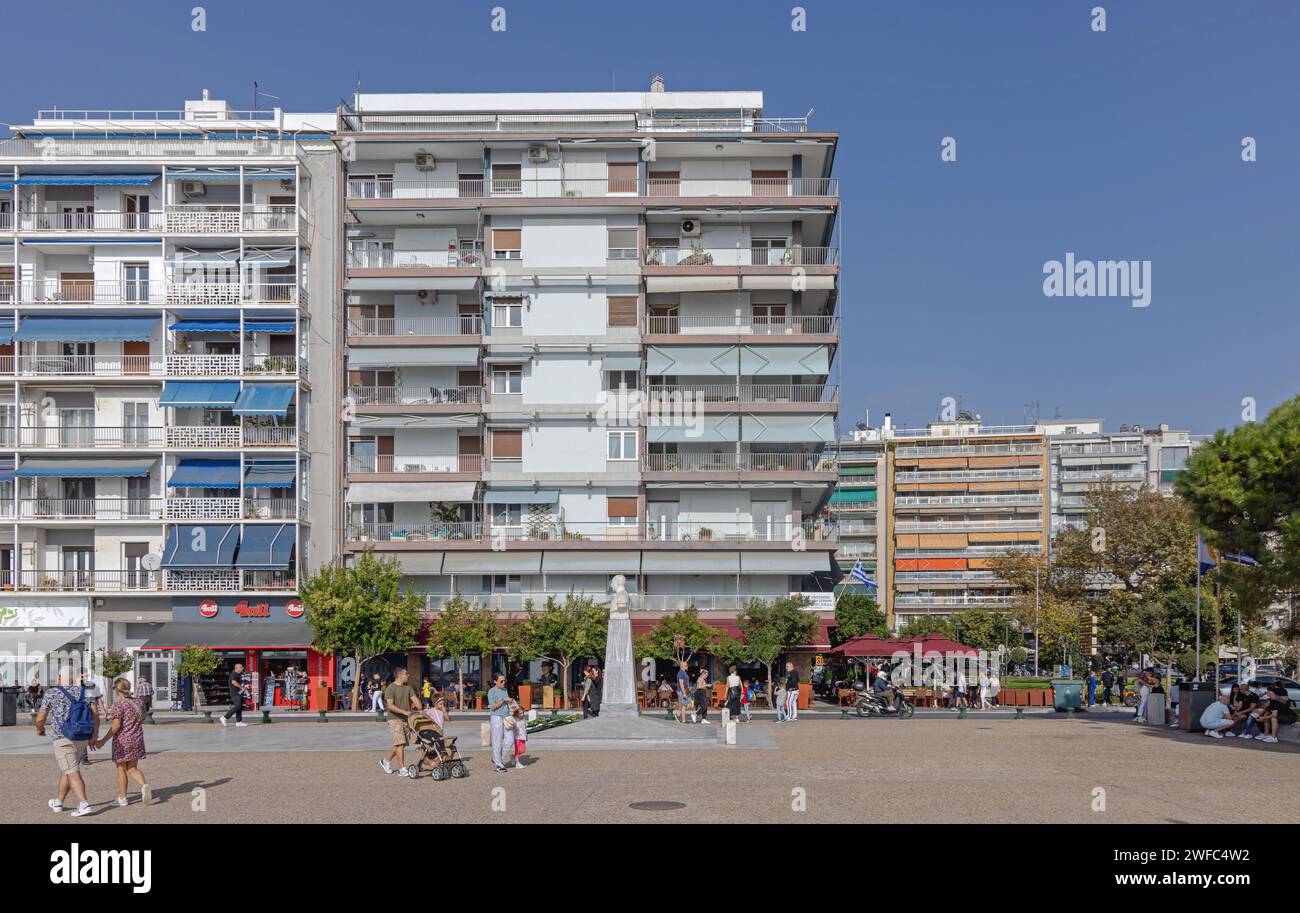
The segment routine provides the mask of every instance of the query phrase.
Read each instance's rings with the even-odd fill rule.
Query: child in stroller
[[[438,698],[431,709],[411,712],[407,721],[415,737],[414,744],[421,756],[419,761],[407,767],[408,778],[415,779],[422,769],[429,769],[432,780],[441,781],[450,777],[459,779],[467,776],[468,771],[456,745],[457,737],[444,735],[443,726],[447,718],[444,699]]]

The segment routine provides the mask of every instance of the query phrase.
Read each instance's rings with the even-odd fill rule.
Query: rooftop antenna
[[[258,81],[253,81],[253,102],[252,111],[255,112],[258,110],[258,103],[259,97],[263,97],[279,101],[278,96],[273,95],[260,91]]]
[[[1025,424],[1030,425],[1038,423],[1041,413],[1039,401],[1032,401],[1024,404],[1024,408]]]

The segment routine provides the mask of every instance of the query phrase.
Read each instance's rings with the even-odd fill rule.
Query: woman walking
[[[726,691],[727,707],[730,719],[736,719],[740,717],[743,685],[735,664],[729,666],[729,674],[726,680]]]
[[[125,678],[118,678],[114,683],[115,701],[109,713],[111,724],[107,734],[92,743],[96,750],[112,740],[112,759],[115,765],[118,788],[117,804],[122,807],[128,806],[128,778],[139,785],[143,804],[150,804],[152,797],[151,790],[137,764],[146,754],[142,724],[143,710],[140,700],[131,697],[130,684]]]
[[[698,722],[704,724],[708,724],[707,715],[709,704],[708,690],[709,692],[708,673],[706,669],[701,669],[696,681],[695,696],[696,709],[699,717]]]

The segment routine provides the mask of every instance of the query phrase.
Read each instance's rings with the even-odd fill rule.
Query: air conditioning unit
[[[528,146],[527,154],[527,158],[530,163],[543,163],[549,161],[550,156],[548,147],[540,144]]]
[[[681,235],[685,237],[699,237],[701,234],[701,227],[699,221],[695,219],[685,219],[681,221],[680,228]]]
[[[422,303],[432,304],[436,303],[437,295],[436,291],[426,290],[419,290],[416,294],[417,299]]]
[[[425,152],[417,152],[414,157],[414,163],[417,170],[422,171],[433,171],[436,166],[436,161],[433,154]]]
[[[182,181],[180,187],[182,195],[188,197],[200,197],[206,194],[206,187],[201,181]]]

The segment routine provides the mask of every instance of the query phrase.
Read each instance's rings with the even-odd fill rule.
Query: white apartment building
[[[359,94],[340,115],[346,174],[347,423],[341,448],[347,472],[342,549],[395,553],[435,607],[453,592],[509,612],[570,590],[604,599],[614,575],[626,576],[640,631],[666,611],[694,605],[724,625],[751,594],[769,597],[829,584],[835,532],[820,514],[837,475],[832,452],[839,397],[830,372],[838,341],[837,179],[831,176],[837,135],[809,131],[806,119],[768,119],[760,92],[670,92],[657,79],[648,92],[452,94]]]
[[[211,645],[248,663],[253,675],[266,674],[256,650],[287,650],[307,661],[297,586],[306,568],[332,557],[331,460],[319,448],[332,446],[338,411],[332,364],[337,182],[336,115],[237,111],[205,95],[176,111],[43,111],[0,145],[0,461],[0,586],[4,588],[0,672],[7,682],[30,671],[23,662],[49,651],[132,650],[164,706],[173,696],[173,649],[192,642]]]

